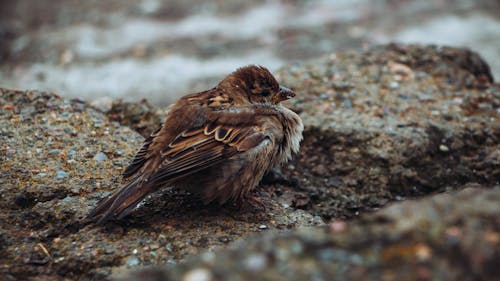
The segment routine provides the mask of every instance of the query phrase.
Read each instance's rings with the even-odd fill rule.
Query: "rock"
[[[127,259],[126,258],[125,265],[131,267],[132,267],[136,266],[140,264],[140,260],[137,257],[133,256],[131,257]],[[112,252],[107,252],[107,254],[112,254]]]
[[[93,160],[99,162],[104,161],[108,159],[107,155],[102,152],[98,152],[98,153],[94,155]]]
[[[116,107],[106,114],[79,100],[67,100],[47,92],[0,89],[0,130],[0,183],[0,279],[35,279],[41,275],[50,279],[108,279],[128,266],[133,270],[143,265],[174,264],[166,273],[162,267],[149,273],[158,278],[223,278],[235,273],[244,280],[267,276],[271,279],[357,279],[368,276],[378,279],[404,279],[402,274],[408,270],[414,278],[454,279],[493,276],[499,272],[489,264],[498,259],[496,247],[498,242],[498,189],[485,190],[498,185],[500,177],[499,117],[500,93],[498,85],[494,84],[487,64],[469,50],[430,46],[387,45],[362,53],[341,53],[301,65],[285,68],[279,74],[279,79],[299,94],[288,104],[302,116],[306,127],[300,153],[273,178],[258,188],[257,193],[267,210],[239,209],[234,206],[205,206],[188,192],[168,189],[151,194],[128,218],[101,227],[86,222],[84,218],[97,200],[121,186],[120,173],[144,140],[139,134],[115,121],[126,124],[129,116],[134,116],[129,124],[146,135],[157,126],[158,110],[144,103],[130,105],[132,109]],[[430,196],[419,201],[409,201],[417,196]],[[477,187],[463,192],[454,192],[466,187]],[[392,207],[384,208],[392,201],[400,201]],[[399,87],[388,86],[395,80]],[[304,231],[306,226],[318,226]]]
[[[494,157],[500,149],[500,120],[496,111],[500,106],[500,89],[498,84],[492,84],[493,78],[486,63],[476,54],[468,50],[445,47],[391,44],[374,48],[362,54],[348,53],[339,53],[316,60],[302,66],[285,67],[278,74],[283,84],[297,91],[297,97],[291,100],[291,106],[299,112],[305,124],[305,136],[300,154],[290,164],[296,168],[292,170],[283,169],[284,177],[295,182],[298,189],[315,195],[305,209],[326,218],[352,218],[361,210],[376,209],[399,196],[416,196],[453,189],[459,189],[468,182],[478,182],[488,185],[497,184],[500,178],[499,159]],[[391,83],[395,74],[399,75],[408,74],[398,81],[398,87],[384,86]],[[347,96],[351,102],[353,108],[347,108],[341,105]],[[343,83],[350,87],[337,87]],[[491,105],[486,108],[481,103]]]
[[[166,115],[166,111],[164,110],[158,109],[146,100],[145,99],[138,103],[126,102],[119,100],[112,102],[111,107],[109,110],[104,111],[110,120],[118,122],[123,125],[129,126],[138,132],[144,137],[147,137],[157,129],[163,121]]]
[[[202,268],[199,268],[191,270],[184,275],[181,280],[184,281],[208,281],[212,280],[212,274],[209,270]]]
[[[311,228],[279,234],[267,232],[259,236],[253,236],[244,243],[225,251],[216,251],[213,261],[208,262],[199,257],[193,257],[184,263],[174,266],[142,270],[127,280],[141,280],[134,276],[148,275],[150,271],[163,275],[162,280],[178,280],[196,268],[203,268],[206,276],[217,275],[217,280],[308,280],[315,276],[327,280],[335,279],[352,280],[494,280],[494,276],[500,276],[500,270],[497,264],[500,257],[500,227],[499,223],[500,205],[500,186],[491,190],[475,188],[467,188],[462,191],[439,195],[415,201],[399,202],[385,209],[348,223],[342,232],[334,231],[329,227]],[[301,251],[293,250],[300,247]]]
[[[60,179],[64,179],[68,177],[68,174],[63,170],[57,170],[55,175],[55,179],[62,180]]]
[[[130,217],[118,224],[101,227],[86,223],[84,219],[97,200],[120,186],[120,173],[142,143],[143,138],[131,129],[109,121],[105,115],[85,103],[74,100],[65,100],[53,94],[43,92],[0,89],[0,108],[7,102],[20,111],[0,111],[1,145],[1,160],[2,187],[0,191],[0,237],[2,242],[0,260],[0,279],[24,279],[35,278],[42,273],[55,279],[69,276],[81,278],[100,279],[126,267],[137,267],[143,264],[175,263],[186,256],[204,250],[223,246],[257,232],[262,232],[261,224],[275,231],[283,231],[294,227],[317,225],[323,223],[307,212],[284,207],[266,193],[261,196],[267,212],[250,208],[241,210],[233,206],[206,206],[191,194],[170,190],[154,194]],[[39,250],[34,257],[33,249],[43,243],[49,253],[57,253],[57,259],[50,263],[44,251]],[[148,247],[152,242],[159,243],[153,252]],[[67,134],[65,127],[79,134]],[[42,177],[41,174],[54,174],[54,177]],[[24,141],[27,136],[33,136],[32,140]],[[59,237],[56,244],[52,237]],[[42,153],[49,149],[53,153]]]

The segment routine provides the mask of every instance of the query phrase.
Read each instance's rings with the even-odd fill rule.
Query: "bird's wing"
[[[213,163],[207,160],[216,161],[246,150],[259,143],[264,139],[264,132],[256,123],[256,113],[255,108],[243,106],[236,110],[215,110],[207,112],[202,110],[196,111],[204,116],[202,124],[193,126],[195,117],[191,116],[183,116],[176,118],[176,113],[170,114],[163,126],[145,140],[143,145],[123,173],[124,178],[135,178],[143,175],[147,171],[150,175],[160,167],[167,174],[172,173],[176,168],[186,172],[190,169],[181,169],[180,165],[188,165],[190,160],[196,161],[196,157],[203,157],[212,156],[205,161],[197,162],[209,167]],[[196,151],[192,151],[191,147],[196,148]],[[192,168],[196,168],[194,161]],[[187,127],[192,129],[183,129]],[[176,122],[177,126],[173,127]],[[176,119],[174,123],[172,119]]]
[[[228,158],[256,147],[267,138],[266,132],[262,131],[258,125],[243,125],[237,126],[233,124],[227,125],[219,124],[215,121],[200,128],[185,130],[179,134],[159,151],[151,151],[154,140],[158,135],[148,138],[129,168],[124,173],[128,175],[135,175],[129,183],[108,197],[101,200],[88,216],[89,220],[98,220],[98,223],[102,223],[113,217],[121,218],[127,215],[141,200],[158,187],[223,162]],[[149,167],[147,173],[136,172],[145,166]]]
[[[246,151],[259,145],[266,137],[266,133],[261,131],[258,126],[244,126],[224,125],[213,122],[202,128],[187,130],[180,134],[166,146],[161,151],[162,162],[155,173],[148,179],[160,185],[170,180],[189,175],[218,164],[235,155]]]
[[[123,178],[129,178],[135,174],[136,174],[139,169],[144,166],[145,162],[150,158],[149,154],[150,150],[150,146],[153,141],[156,137],[162,128],[162,126],[160,126],[157,130],[145,139],[143,144],[141,148],[136,154],[130,163],[122,174]]]

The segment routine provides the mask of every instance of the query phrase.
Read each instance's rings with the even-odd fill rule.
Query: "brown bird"
[[[295,96],[294,92],[279,85],[274,76],[264,67],[251,65],[237,69],[226,77],[215,87],[207,91],[184,96],[171,106],[164,123],[158,130],[146,139],[143,145],[124,172],[123,177],[129,180],[123,187],[106,198],[102,199],[90,213],[87,218],[100,224],[112,218],[121,219],[131,212],[141,200],[151,193],[163,187],[183,188],[200,196],[206,204],[216,201],[222,204],[229,202],[241,202],[252,197],[250,193],[258,184],[266,172],[290,159],[292,154],[298,152],[303,130],[302,121],[296,113],[280,105],[281,102]]]

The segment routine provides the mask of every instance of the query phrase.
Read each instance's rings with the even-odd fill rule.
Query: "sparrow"
[[[184,96],[170,106],[163,125],[155,132],[145,139],[144,143],[122,175],[126,181],[122,187],[107,197],[103,198],[88,215],[89,220],[101,224],[111,219],[121,219],[126,216],[149,194],[165,187],[180,188],[199,195],[205,204],[217,201],[220,205],[230,202],[242,203],[252,197],[251,192],[259,183],[264,175],[275,167],[288,161],[293,153],[297,153],[302,139],[303,123],[298,115],[279,103],[295,96],[293,91],[280,85],[268,69],[262,66],[250,65],[238,69],[227,76],[212,89]]]

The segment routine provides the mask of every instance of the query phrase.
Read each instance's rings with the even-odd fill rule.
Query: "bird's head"
[[[218,87],[230,93],[237,93],[249,102],[252,103],[261,103],[278,104],[283,101],[295,96],[295,93],[291,90],[285,87],[279,85],[274,76],[265,67],[253,65],[249,65],[238,69],[224,78],[219,84]]]

